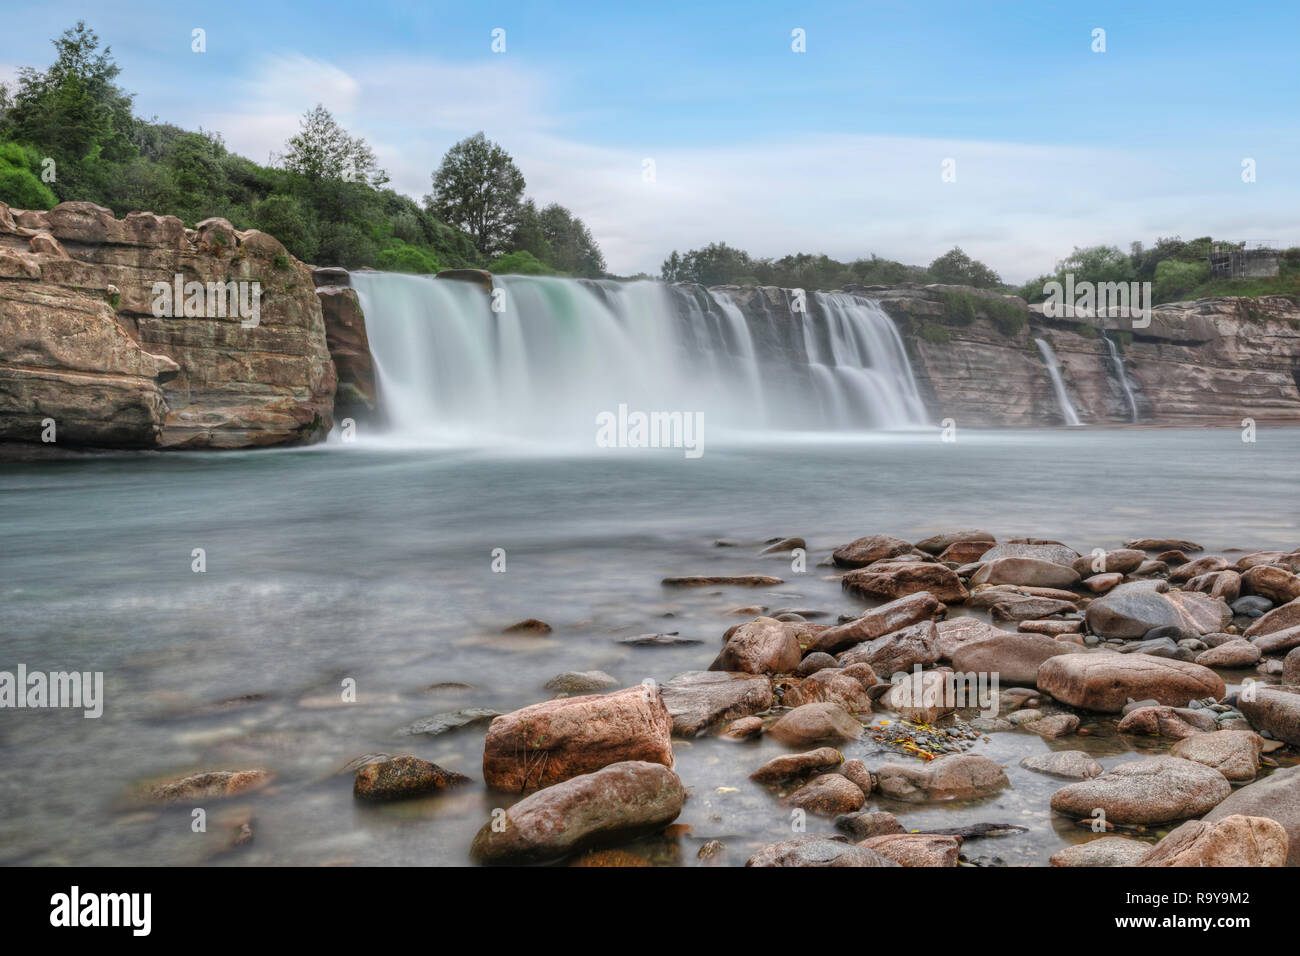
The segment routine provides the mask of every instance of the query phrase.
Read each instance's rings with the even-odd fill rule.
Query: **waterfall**
[[[1058,363],[1051,346],[1044,339],[1036,338],[1035,342],[1048,370],[1061,413],[1067,426],[1079,426],[1081,422],[1068,397]]]
[[[1124,362],[1115,343],[1106,336],[1103,331],[1102,336],[1106,343],[1118,378],[1121,385],[1130,410],[1131,421],[1135,423],[1139,421],[1139,415],[1135,396],[1127,378]]]
[[[351,274],[363,309],[386,414],[395,438],[477,443],[501,440],[591,443],[597,415],[624,406],[644,412],[701,412],[715,435],[719,431],[900,429],[925,425],[925,412],[901,338],[891,319],[874,301],[837,293],[810,293],[805,311],[797,310],[789,294],[784,308],[745,306],[724,292],[645,281],[626,282],[515,276],[494,276],[496,300],[475,283],[366,271]]]

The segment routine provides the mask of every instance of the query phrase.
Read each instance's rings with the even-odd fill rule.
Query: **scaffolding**
[[[1210,274],[1212,278],[1263,278],[1276,277],[1279,273],[1280,254],[1275,240],[1240,240],[1236,241],[1212,241],[1209,256]]]

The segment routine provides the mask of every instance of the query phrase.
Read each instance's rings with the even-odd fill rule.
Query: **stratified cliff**
[[[210,219],[188,230],[178,218],[135,212],[118,221],[107,208],[71,201],[48,211],[17,211],[0,204],[0,439],[40,442],[46,421],[54,420],[56,442],[70,445],[188,448],[235,448],[322,441],[332,425],[336,374],[327,346],[324,320],[308,267],[289,256],[277,240],[256,230],[238,232],[224,219]],[[156,282],[173,286],[178,275],[185,282],[261,289],[255,325],[244,314],[188,314],[180,303],[162,317],[155,316]]]

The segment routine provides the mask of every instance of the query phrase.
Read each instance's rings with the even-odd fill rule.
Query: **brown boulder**
[[[893,600],[916,592],[928,591],[941,601],[948,603],[959,603],[965,600],[969,593],[954,571],[943,564],[913,561],[888,561],[851,571],[844,575],[841,581],[843,589],[858,596],[874,599]]]
[[[1145,855],[1136,865],[1147,867],[1280,867],[1286,865],[1288,850],[1288,838],[1285,828],[1270,818],[1232,815],[1213,822],[1189,820],[1172,831]]]
[[[876,772],[877,787],[882,794],[896,799],[910,801],[935,801],[978,798],[990,795],[1010,785],[1001,767],[987,757],[971,754],[948,754],[923,765],[884,764]]]
[[[854,740],[859,738],[863,731],[862,725],[837,705],[828,703],[809,703],[791,710],[769,727],[767,735],[788,746],[804,746],[824,740]]]
[[[813,779],[787,797],[785,804],[821,816],[834,816],[859,810],[865,804],[866,796],[859,786],[841,774],[827,773]]]
[[[793,672],[799,665],[803,653],[796,635],[781,622],[771,618],[760,617],[735,629],[722,651],[709,667],[709,671],[726,671],[759,674],[781,674]]]
[[[841,665],[868,664],[877,675],[892,675],[896,673],[910,671],[915,664],[928,665],[939,660],[938,632],[934,622],[926,621],[860,644],[839,654],[837,659]]]
[[[940,618],[946,614],[946,606],[930,592],[920,591],[900,598],[863,613],[858,619],[822,630],[813,636],[805,652],[810,653],[821,651],[832,653],[924,621]]]
[[[398,755],[390,759],[366,764],[358,769],[354,782],[354,798],[375,802],[412,798],[438,792],[469,781],[468,777],[458,773],[447,771],[433,763],[411,755]]]
[[[999,674],[1000,683],[1025,686],[1036,686],[1039,667],[1048,658],[1072,652],[1071,646],[1043,635],[1028,633],[1017,633],[972,644],[960,649],[952,656],[954,670],[965,673]]]
[[[912,553],[914,549],[911,543],[886,535],[877,534],[860,538],[835,550],[832,557],[837,566],[851,568],[859,568],[880,560]]]
[[[1220,772],[1204,765],[1176,757],[1151,757],[1116,766],[1099,777],[1066,785],[1050,798],[1053,811],[1078,819],[1092,819],[1095,810],[1103,811],[1108,822],[1125,825],[1149,825],[1165,823],[1206,813],[1230,794],[1231,786]]]
[[[678,675],[661,686],[662,699],[673,721],[673,735],[683,737],[694,737],[713,732],[725,722],[770,710],[774,700],[769,680],[763,676],[750,676],[738,673],[703,671],[693,671]]]
[[[1140,654],[1120,654],[1112,652],[1066,654],[1048,658],[1038,669],[1037,686],[1064,703],[1089,710],[1119,713],[1129,700],[1155,700],[1168,706],[1183,707],[1191,700],[1209,697],[1221,699],[1225,692],[1224,682],[1214,671],[1196,664]]]
[[[875,835],[859,842],[858,846],[873,850],[905,867],[956,867],[963,839],[958,836],[931,834],[904,834]]]

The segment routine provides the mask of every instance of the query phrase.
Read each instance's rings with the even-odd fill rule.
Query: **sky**
[[[588,222],[615,274],[656,273],[669,253],[721,240],[762,257],[809,251],[847,260],[873,255],[924,265],[956,244],[1016,283],[1047,272],[1073,248],[1169,236],[1275,240],[1282,246],[1300,245],[1300,57],[1300,4],[1290,2],[915,2],[502,3],[284,2],[0,2],[0,83],[21,66],[48,66],[51,38],[83,18],[112,49],[140,116],[220,132],[231,149],[261,163],[282,149],[304,112],[320,102],[372,145],[394,188],[419,200],[446,148],[480,129],[511,152],[539,203],[560,202]],[[193,30],[205,30],[206,52],[192,51]],[[495,30],[504,31],[504,51],[493,52]],[[1255,181],[1243,181],[1243,163],[1252,160]]]

